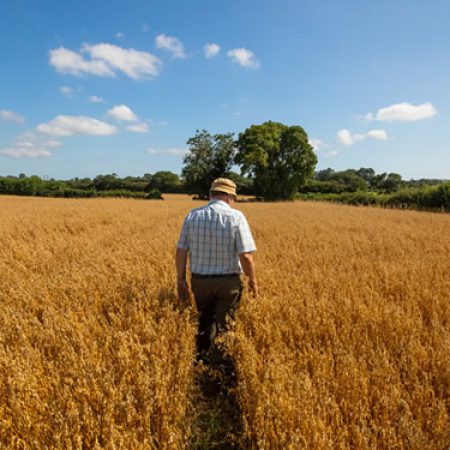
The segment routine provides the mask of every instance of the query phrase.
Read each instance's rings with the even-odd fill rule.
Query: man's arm
[[[177,284],[178,296],[180,300],[187,300],[189,293],[188,288],[186,280],[186,272],[187,258],[188,250],[177,248],[176,255]]]
[[[248,252],[246,253],[241,253],[239,256],[242,267],[245,274],[249,280],[249,287],[252,293],[254,298],[256,298],[258,294],[258,287],[255,272],[253,257],[253,253]]]

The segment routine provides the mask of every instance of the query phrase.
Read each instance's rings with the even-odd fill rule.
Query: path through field
[[[205,366],[201,364],[197,366],[194,382],[194,392],[192,406],[195,419],[193,423],[192,436],[189,447],[193,449],[237,449],[246,448],[242,425],[242,414],[236,392],[237,380],[234,372],[224,372],[217,368]]]

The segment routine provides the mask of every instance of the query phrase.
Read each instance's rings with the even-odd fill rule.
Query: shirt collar
[[[208,204],[209,206],[216,205],[231,209],[231,206],[226,203],[225,201],[217,199],[212,199],[214,200],[210,200]]]

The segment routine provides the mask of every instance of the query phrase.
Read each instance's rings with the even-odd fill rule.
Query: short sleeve
[[[189,249],[188,234],[187,226],[188,218],[189,217],[186,217],[183,223],[177,246],[178,249],[187,250]]]
[[[236,233],[236,246],[238,254],[247,253],[256,251],[256,247],[249,225],[244,215],[238,217]]]

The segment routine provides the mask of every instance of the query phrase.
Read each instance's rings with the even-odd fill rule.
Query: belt
[[[239,274],[234,273],[230,274],[200,274],[192,273],[191,276],[195,279],[208,279],[223,278],[227,278],[238,277],[241,275]]]

